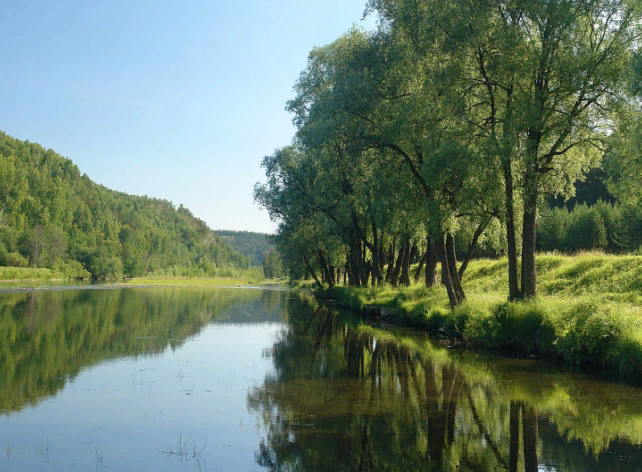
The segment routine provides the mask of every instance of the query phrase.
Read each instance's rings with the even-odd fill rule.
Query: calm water
[[[112,289],[0,294],[0,471],[47,470],[166,470],[411,471],[642,471],[642,389],[594,381],[576,374],[560,373],[537,361],[500,359],[459,352],[421,336],[403,336],[368,327],[292,293],[282,291],[197,288]]]

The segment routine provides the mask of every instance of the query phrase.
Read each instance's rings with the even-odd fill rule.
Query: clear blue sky
[[[275,227],[252,201],[253,183],[265,180],[260,164],[262,157],[291,142],[295,130],[284,107],[311,48],[331,42],[355,24],[373,29],[374,18],[360,22],[366,0],[269,1],[159,0],[4,0],[0,17],[0,41],[3,63],[0,79],[0,129],[17,138],[37,142],[73,160],[91,179],[112,189],[171,200],[176,205],[182,203],[213,228],[272,232]]]

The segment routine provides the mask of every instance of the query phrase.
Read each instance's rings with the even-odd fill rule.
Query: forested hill
[[[29,266],[54,268],[67,275],[88,275],[86,271],[97,277],[138,276],[151,273],[173,275],[215,275],[223,268],[248,268],[251,259],[237,252],[203,222],[181,205],[177,209],[170,201],[126,194],[108,189],[91,181],[73,162],[38,144],[17,140],[0,131],[0,266]]]
[[[276,249],[268,234],[264,233],[251,232],[247,231],[240,231],[220,230],[215,232],[224,238],[234,249],[251,258],[251,262],[253,266],[259,266],[263,263],[264,253]]]

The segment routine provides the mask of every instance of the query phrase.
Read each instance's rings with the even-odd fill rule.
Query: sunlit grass
[[[628,377],[642,374],[642,256],[622,256],[608,255],[598,252],[584,252],[572,257],[555,254],[540,254],[537,258],[538,282],[538,298],[523,302],[508,302],[507,259],[472,261],[462,282],[468,300],[451,310],[445,289],[439,284],[427,289],[421,276],[420,282],[406,287],[395,288],[386,284],[376,287],[360,288],[337,286],[329,295],[344,306],[359,310],[368,305],[382,306],[393,314],[393,320],[399,324],[422,329],[441,332],[460,339],[467,345],[527,354],[534,354],[561,359],[572,365],[589,365],[593,368],[604,368]]]
[[[6,267],[0,267],[0,281],[29,280],[47,280],[62,279],[63,275],[46,268],[28,268]]]

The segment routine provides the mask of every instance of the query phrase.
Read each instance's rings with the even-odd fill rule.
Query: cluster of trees
[[[274,248],[264,253],[263,261],[262,263],[264,274],[266,278],[279,278],[283,275],[282,264],[280,256],[278,252]]]
[[[351,285],[410,283],[409,264],[415,260],[425,267],[425,283],[432,286],[437,261],[441,262],[441,278],[453,307],[466,299],[461,280],[471,254],[478,245],[494,248],[508,255],[508,297],[513,300],[536,296],[536,223],[547,196],[571,196],[575,182],[601,163],[603,152],[608,151],[607,165],[620,191],[634,198],[642,173],[636,138],[642,128],[636,93],[642,89],[637,78],[642,61],[637,56],[642,5],[629,0],[474,0],[369,0],[365,14],[377,13],[380,25],[374,33],[353,29],[331,44],[311,50],[307,66],[295,85],[296,97],[286,105],[298,130],[292,144],[263,159],[268,183],[255,185],[255,199],[279,225],[276,241],[291,275],[321,271],[322,282],[337,283],[337,267]],[[469,235],[463,263],[457,268],[456,237],[460,232]]]
[[[252,266],[260,266],[263,262],[265,253],[269,252],[275,248],[274,244],[269,234],[256,232],[246,231],[217,230],[215,233],[220,236],[237,251],[250,258]]]
[[[642,208],[638,206],[632,206],[619,204],[613,205],[601,201],[592,206],[580,204],[570,211],[565,207],[542,210],[538,224],[538,232],[537,237],[538,249],[542,251],[561,251],[570,253],[583,250],[602,250],[614,253],[636,253],[642,251]]]
[[[134,276],[162,272],[168,275],[212,275],[218,267],[246,269],[250,266],[250,259],[234,250],[182,205],[177,208],[169,201],[131,195],[110,190],[93,182],[69,160],[37,144],[18,140],[0,132],[0,265],[56,268],[67,275],[105,277]]]

